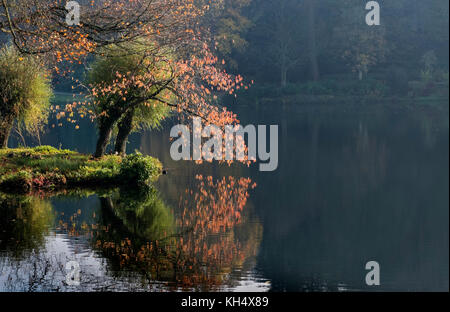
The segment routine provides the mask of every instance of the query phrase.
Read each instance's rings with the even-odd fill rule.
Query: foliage
[[[0,51],[0,130],[2,139],[7,141],[13,122],[17,120],[18,126],[30,132],[34,132],[39,131],[43,123],[46,122],[52,92],[50,84],[49,74],[34,57],[21,55],[13,46],[5,46]]]
[[[162,166],[160,162],[154,158],[138,154],[129,156],[123,160],[121,156],[110,155],[97,159],[93,159],[89,156],[66,150],[58,150],[47,146],[42,147],[14,149],[4,149],[0,151],[0,161],[3,165],[0,169],[0,187],[12,191],[27,192],[33,189],[49,189],[82,186],[115,185],[135,183],[143,183],[156,179],[160,175]]]
[[[255,80],[255,87],[264,85],[277,86],[287,69],[286,83],[303,84],[310,80],[318,80],[324,84],[330,75],[343,76],[353,73],[351,80],[360,78],[377,80],[379,84],[384,84],[388,86],[386,95],[423,94],[414,90],[408,90],[408,82],[419,80],[424,69],[423,55],[432,50],[435,56],[434,69],[439,69],[439,83],[445,84],[445,77],[444,73],[448,72],[448,37],[448,2],[436,0],[425,1],[411,0],[384,1],[381,5],[381,26],[367,26],[364,19],[368,11],[364,9],[367,2],[355,0],[345,0],[339,1],[329,0],[313,1],[316,9],[311,12],[307,7],[310,0],[294,1],[287,0],[279,1],[253,0],[248,8],[244,8],[241,13],[253,25],[242,36],[249,44],[243,52],[234,51],[233,56],[238,65],[240,73]],[[310,73],[316,59],[321,79],[315,79]],[[435,87],[425,91],[429,95],[442,94],[441,89]],[[317,41],[315,47],[311,42],[315,36]],[[287,68],[286,64],[294,64]],[[270,93],[275,90],[266,90]],[[284,45],[285,51],[281,49]]]
[[[115,124],[125,117],[127,113],[132,114],[150,101],[162,103],[185,116],[199,116],[215,124],[237,123],[236,116],[218,105],[212,93],[217,91],[232,94],[243,86],[242,77],[226,74],[213,52],[214,46],[209,32],[203,27],[198,27],[210,4],[194,0],[180,1],[176,0],[154,1],[145,0],[121,1],[101,0],[83,4],[80,24],[68,28],[65,22],[66,12],[65,1],[59,0],[54,1],[38,0],[30,4],[25,1],[16,1],[4,1],[0,7],[0,30],[10,36],[14,45],[23,53],[38,54],[59,73],[61,69],[55,64],[61,65],[65,63],[83,63],[89,55],[94,53],[102,55],[105,49],[120,51],[121,55],[141,56],[137,63],[131,64],[126,60],[124,66],[133,68],[121,73],[114,71],[106,72],[104,83],[98,83],[91,88],[91,96],[100,102],[100,106],[95,115],[100,121],[100,137],[95,155],[99,157],[104,155]],[[119,145],[123,147],[129,127],[125,127],[125,134],[121,136],[119,130]],[[147,123],[147,118],[136,122],[141,125]],[[101,105],[107,105],[108,110],[103,109]],[[70,104],[70,110],[77,106]],[[140,45],[138,54],[135,50]],[[128,97],[130,89],[132,97]]]
[[[105,0],[89,1],[80,1],[82,12],[79,25],[68,26],[66,22],[67,11],[65,8],[67,1],[63,0],[50,1],[46,0],[38,0],[31,2],[22,0],[3,1],[0,7],[0,31],[7,33],[16,47],[23,53],[38,54],[43,55],[49,62],[81,62],[86,55],[93,52],[99,47],[120,42],[125,42],[137,38],[151,35],[162,38],[168,42],[179,44],[185,43],[184,39],[189,34],[185,32],[187,25],[191,25],[195,18],[203,14],[205,7],[197,7],[194,0],[179,1],[175,0],[155,1],[142,0],[126,1]]]
[[[372,67],[384,61],[389,48],[386,41],[385,36],[386,31],[384,26],[368,27],[361,23],[361,17],[364,16],[364,11],[360,4],[356,5],[352,0],[342,2],[340,13],[340,19],[334,30],[335,47],[340,51],[342,57],[350,67],[352,71],[359,74],[359,79],[362,80]],[[341,45],[344,39],[347,45]]]
[[[142,183],[146,183],[148,180],[158,176],[162,170],[161,165],[158,161],[153,158],[149,157],[143,157],[140,153],[136,153],[127,156],[124,158],[120,168],[120,174],[125,183],[132,182]]]
[[[98,121],[100,133],[95,156],[102,156],[111,137],[113,129],[119,123],[119,131],[116,142],[116,152],[125,154],[124,142],[132,130],[137,128],[136,124],[144,128],[157,126],[162,118],[166,116],[169,108],[184,116],[200,116],[208,122],[220,125],[237,122],[235,115],[225,109],[218,107],[211,92],[220,91],[231,94],[244,86],[242,77],[234,77],[217,67],[218,59],[209,51],[207,43],[200,43],[192,47],[189,51],[181,52],[169,47],[158,47],[158,43],[153,41],[151,37],[138,40],[131,43],[119,45],[112,45],[104,49],[102,54],[94,63],[90,72],[88,81],[91,95],[97,108],[95,117]],[[189,56],[189,60],[184,59]]]
[[[147,56],[145,50],[149,44],[145,42],[136,42],[132,43],[119,45],[112,45],[102,49],[92,64],[88,74],[87,82],[92,88],[95,106],[97,115],[110,114],[120,105],[127,106],[123,103],[125,98],[128,101],[133,101],[137,99],[157,92],[159,83],[171,80],[171,71],[168,62],[171,60],[170,53],[166,53],[157,60],[154,55]],[[156,128],[160,126],[162,120],[168,116],[169,108],[162,103],[150,97],[149,99],[141,103],[134,109],[132,130],[151,129]],[[122,88],[122,92],[101,92],[102,88],[107,88],[114,84],[117,79],[128,75],[142,78],[141,88],[137,88],[132,84],[128,84],[129,88]],[[161,96],[166,96],[167,90],[161,90]],[[167,100],[171,100],[169,94]]]
[[[251,4],[252,0],[219,0],[211,2],[211,8],[205,15],[204,22],[207,26],[212,28],[212,32],[218,53],[222,55],[232,69],[237,69],[239,65],[233,54],[235,52],[240,53],[244,53],[249,44],[246,35],[253,24],[251,20],[246,16],[244,15],[244,11]]]

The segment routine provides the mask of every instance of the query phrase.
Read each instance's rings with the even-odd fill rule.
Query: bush
[[[37,153],[54,154],[58,153],[59,150],[51,146],[50,146],[44,145],[46,146],[38,146],[33,148],[32,150]]]
[[[145,156],[139,153],[135,153],[127,156],[123,161],[121,165],[120,171],[120,175],[124,182],[140,184],[145,183],[150,180],[158,177],[162,169],[161,163],[157,160],[151,157]]]

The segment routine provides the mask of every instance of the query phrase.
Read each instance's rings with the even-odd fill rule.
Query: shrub
[[[134,183],[138,184],[145,183],[151,179],[158,177],[161,171],[161,163],[157,160],[151,157],[145,156],[139,153],[135,153],[125,157],[121,165],[120,171],[120,175],[124,182]]]
[[[51,146],[44,145],[46,146],[38,146],[33,148],[32,150],[37,153],[54,154],[58,153],[59,151],[59,150]]]

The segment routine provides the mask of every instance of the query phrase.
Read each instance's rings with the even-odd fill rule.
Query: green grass
[[[161,163],[157,159],[139,154],[135,154],[124,157],[113,155],[104,156],[100,159],[95,159],[89,155],[80,154],[74,151],[57,149],[48,145],[32,148],[0,149],[0,189],[21,192],[26,192],[36,189],[46,189],[80,187],[96,185],[108,186],[117,186],[123,183],[147,183],[155,180],[159,177],[162,167]]]

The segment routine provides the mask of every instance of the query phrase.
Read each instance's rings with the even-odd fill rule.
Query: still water
[[[131,136],[129,151],[137,150],[161,159],[168,171],[154,186],[144,190],[117,189],[94,192],[76,191],[49,196],[22,196],[0,195],[0,291],[157,291],[190,290],[222,291],[449,291],[449,145],[448,110],[425,105],[413,109],[407,105],[376,104],[288,105],[275,103],[264,107],[238,105],[236,109],[243,124],[279,124],[279,168],[273,172],[258,172],[258,166],[249,167],[212,164],[195,165],[189,162],[175,162],[170,159],[169,122],[163,130]],[[78,130],[68,126],[57,128],[41,139],[42,143],[91,153],[95,145],[94,127],[86,121]],[[381,286],[372,287],[365,285],[365,263],[377,260],[381,269]],[[68,284],[66,263],[76,261],[80,267],[80,286]]]

